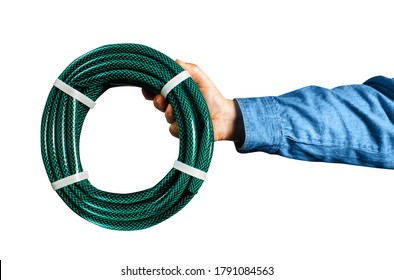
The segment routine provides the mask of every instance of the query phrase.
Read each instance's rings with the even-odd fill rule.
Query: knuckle
[[[199,72],[200,70],[199,66],[198,65],[193,63],[189,63],[190,71],[195,74]]]

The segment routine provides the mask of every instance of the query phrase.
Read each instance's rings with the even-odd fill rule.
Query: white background
[[[42,163],[40,151],[40,118],[52,83],[72,60],[90,50],[104,44],[127,42],[149,45],[172,57],[199,64],[228,98],[282,94],[312,84],[330,88],[345,84],[361,83],[375,75],[394,76],[393,34],[394,18],[389,1],[119,1],[3,1],[0,7],[1,44],[0,59],[1,83],[0,120],[1,124],[0,167],[1,172],[0,201],[0,255],[3,279],[150,279],[141,277],[120,276],[123,267],[182,267],[213,269],[217,266],[275,266],[275,275],[265,279],[394,279],[394,245],[394,191],[392,171],[335,164],[303,162],[260,153],[241,155],[236,152],[231,142],[216,143],[209,175],[198,194],[185,209],[165,222],[146,230],[134,232],[117,232],[101,228],[82,219],[71,211],[51,188]],[[163,116],[135,88],[111,89],[99,99],[96,107],[87,117],[81,139],[81,156],[84,169],[89,171],[92,183],[99,188],[118,192],[133,191],[149,187],[165,175],[177,155],[178,140],[170,136]],[[257,279],[261,277],[216,277],[212,275],[203,277],[171,277],[167,279]]]

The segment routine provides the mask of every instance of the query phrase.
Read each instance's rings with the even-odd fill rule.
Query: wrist
[[[224,125],[226,133],[222,140],[226,140],[233,141],[237,143],[244,141],[244,127],[241,112],[237,102],[234,100],[226,99],[226,109],[224,112],[223,117]]]

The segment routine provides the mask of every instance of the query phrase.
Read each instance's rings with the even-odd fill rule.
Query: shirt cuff
[[[278,105],[274,97],[259,97],[257,98],[236,98],[235,100],[238,104],[242,115],[244,127],[244,134],[245,138],[243,143],[237,143],[236,146],[237,151],[241,153],[246,153],[250,152],[261,151],[269,153],[276,153],[280,147],[282,141],[281,122],[278,112]]]

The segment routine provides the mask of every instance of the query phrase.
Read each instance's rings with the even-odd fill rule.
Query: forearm
[[[270,97],[237,99],[243,120],[245,137],[243,143],[237,146],[238,152],[246,152],[261,151],[280,155],[301,160],[335,162],[385,168],[394,168],[394,83],[392,79],[380,77],[372,79],[361,85],[343,86],[331,90],[313,86],[307,87],[276,97]]]

